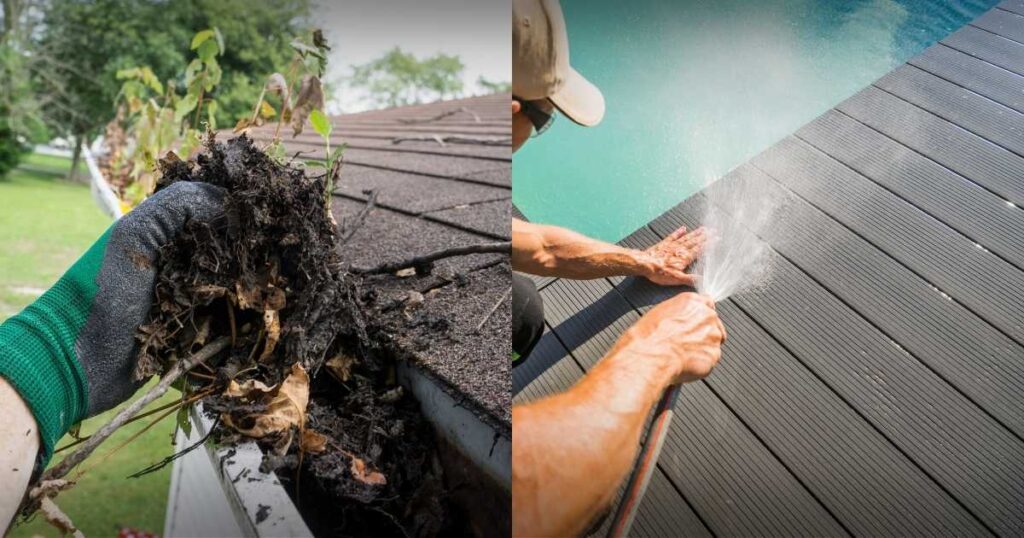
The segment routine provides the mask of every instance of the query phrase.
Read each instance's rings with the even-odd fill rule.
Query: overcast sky
[[[441,52],[459,56],[465,65],[464,84],[468,95],[479,92],[476,82],[481,75],[492,81],[511,81],[511,8],[508,0],[314,0],[313,23],[323,29],[332,49],[328,64],[327,80],[337,88],[333,101],[328,107],[331,113],[359,111],[368,106],[343,85],[337,83],[351,73],[351,65],[365,63],[381,56],[392,47],[398,46],[420,58]]]

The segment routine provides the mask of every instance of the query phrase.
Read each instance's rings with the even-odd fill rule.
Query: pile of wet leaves
[[[344,271],[337,249],[339,231],[325,204],[326,174],[311,178],[305,169],[278,163],[259,150],[245,135],[218,144],[212,137],[193,162],[170,157],[162,160],[158,190],[179,181],[198,181],[224,189],[224,214],[213,221],[191,220],[179,236],[160,250],[154,303],[148,322],[139,329],[140,352],[137,373],[139,380],[159,373],[218,337],[231,337],[230,348],[194,371],[182,386],[184,397],[203,401],[206,412],[217,419],[216,435],[221,443],[255,438],[265,450],[264,470],[275,470],[303,506],[324,506],[324,532],[341,535],[433,536],[447,529],[442,481],[431,431],[413,399],[396,384],[393,361],[380,343],[382,336],[371,320],[373,290],[362,290],[360,279]]]

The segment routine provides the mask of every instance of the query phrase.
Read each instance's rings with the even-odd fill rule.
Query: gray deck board
[[[1024,42],[1024,16],[1008,11],[997,8],[984,13],[971,23],[973,25],[991,32],[1019,42]]]
[[[952,48],[939,46],[930,48],[917,57],[910,59],[909,63],[921,69],[1015,110],[1024,113],[1024,78],[1018,74],[976,58]]]
[[[750,162],[794,192],[808,203],[856,232],[860,237],[888,254],[937,288],[1010,336],[1018,343],[1024,342],[1024,272],[987,251],[977,247],[975,242],[822,152],[790,136],[756,157]]]
[[[1021,114],[998,103],[910,65],[904,65],[875,82],[876,86],[976,134],[1017,154],[1024,156],[1024,130],[1021,126]]]
[[[1013,12],[1024,16],[1024,1],[1020,0],[1005,0],[996,7],[1004,10]]]
[[[750,192],[744,182],[762,183],[767,203],[778,203],[787,216],[778,227],[768,228],[764,238],[778,252],[820,282],[852,308],[868,319],[903,347],[919,358],[1020,435],[1024,435],[1024,400],[1018,396],[1024,388],[1024,348],[957,303],[949,300],[931,285],[889,256],[866,242],[861,237],[802,200],[750,165],[744,165],[706,189],[716,201],[724,197],[714,195],[724,189],[737,188]],[[681,220],[680,209],[673,209],[651,223],[658,233],[666,233]]]
[[[941,43],[1017,74],[1024,74],[1024,44],[1019,43],[971,26],[966,26],[941,41]]]
[[[720,302],[717,308],[729,333],[720,365],[706,380],[684,386],[658,468],[712,534],[719,536],[811,535],[1024,536],[1024,360],[1024,0],[1007,0],[619,242],[626,247],[645,249],[681,225],[696,227],[710,203],[750,225],[748,211],[739,211],[753,193],[760,203],[778,206],[778,224],[757,230],[768,249],[772,275],[767,284]],[[659,287],[643,279],[619,277],[587,282],[543,279],[546,316],[553,335],[566,346],[517,376],[514,389],[563,391],[601,358],[614,341],[648,309],[684,289]],[[668,535],[657,509],[642,513],[634,529]],[[527,383],[549,364],[555,364],[532,385]]]
[[[960,232],[1017,267],[1024,269],[1024,212],[1007,204],[1005,200],[956,173],[908,149],[897,142],[846,115],[834,111],[830,111],[797,131],[796,136],[860,173],[937,219]]]
[[[874,87],[869,87],[840,104],[835,109],[856,119],[892,138],[909,148],[979,184],[1018,206],[1024,207],[1024,182],[1020,181],[1020,171],[1024,165],[1024,158],[992,143],[954,124]]]

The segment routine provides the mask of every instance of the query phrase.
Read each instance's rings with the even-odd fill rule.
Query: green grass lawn
[[[70,166],[70,160],[66,158],[38,153],[33,153],[26,156],[22,161],[21,165],[24,169],[44,173],[65,177]],[[83,176],[87,174],[86,167],[83,159],[79,164],[78,169],[78,173]]]
[[[50,174],[17,170],[0,181],[0,195],[4,208],[0,213],[0,321],[18,312],[54,283],[67,268],[96,240],[111,223],[93,202],[87,185],[65,182]],[[175,423],[172,417],[159,423],[137,439],[101,463],[96,462],[127,438],[147,424],[145,419],[121,429],[80,467],[90,468],[74,489],[59,495],[57,502],[87,536],[113,536],[121,525],[162,534],[170,476],[170,467],[137,479],[125,477],[174,452],[171,439]],[[57,531],[38,519],[11,529],[10,537],[59,536]],[[32,155],[32,168],[47,167],[64,174],[70,165],[69,160],[37,155]],[[84,422],[81,434],[88,434],[106,422],[115,410]],[[168,403],[179,396],[173,391],[152,406]],[[65,438],[60,445],[66,444],[71,439]]]

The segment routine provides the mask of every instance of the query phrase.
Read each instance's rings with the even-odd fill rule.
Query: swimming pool
[[[573,65],[604,92],[608,109],[603,123],[594,129],[581,128],[562,116],[545,135],[532,140],[514,155],[513,200],[530,220],[569,227],[594,237],[616,241],[785,136],[996,4],[996,0],[906,0],[812,1],[782,0],[743,1],[655,0],[563,0]]]

